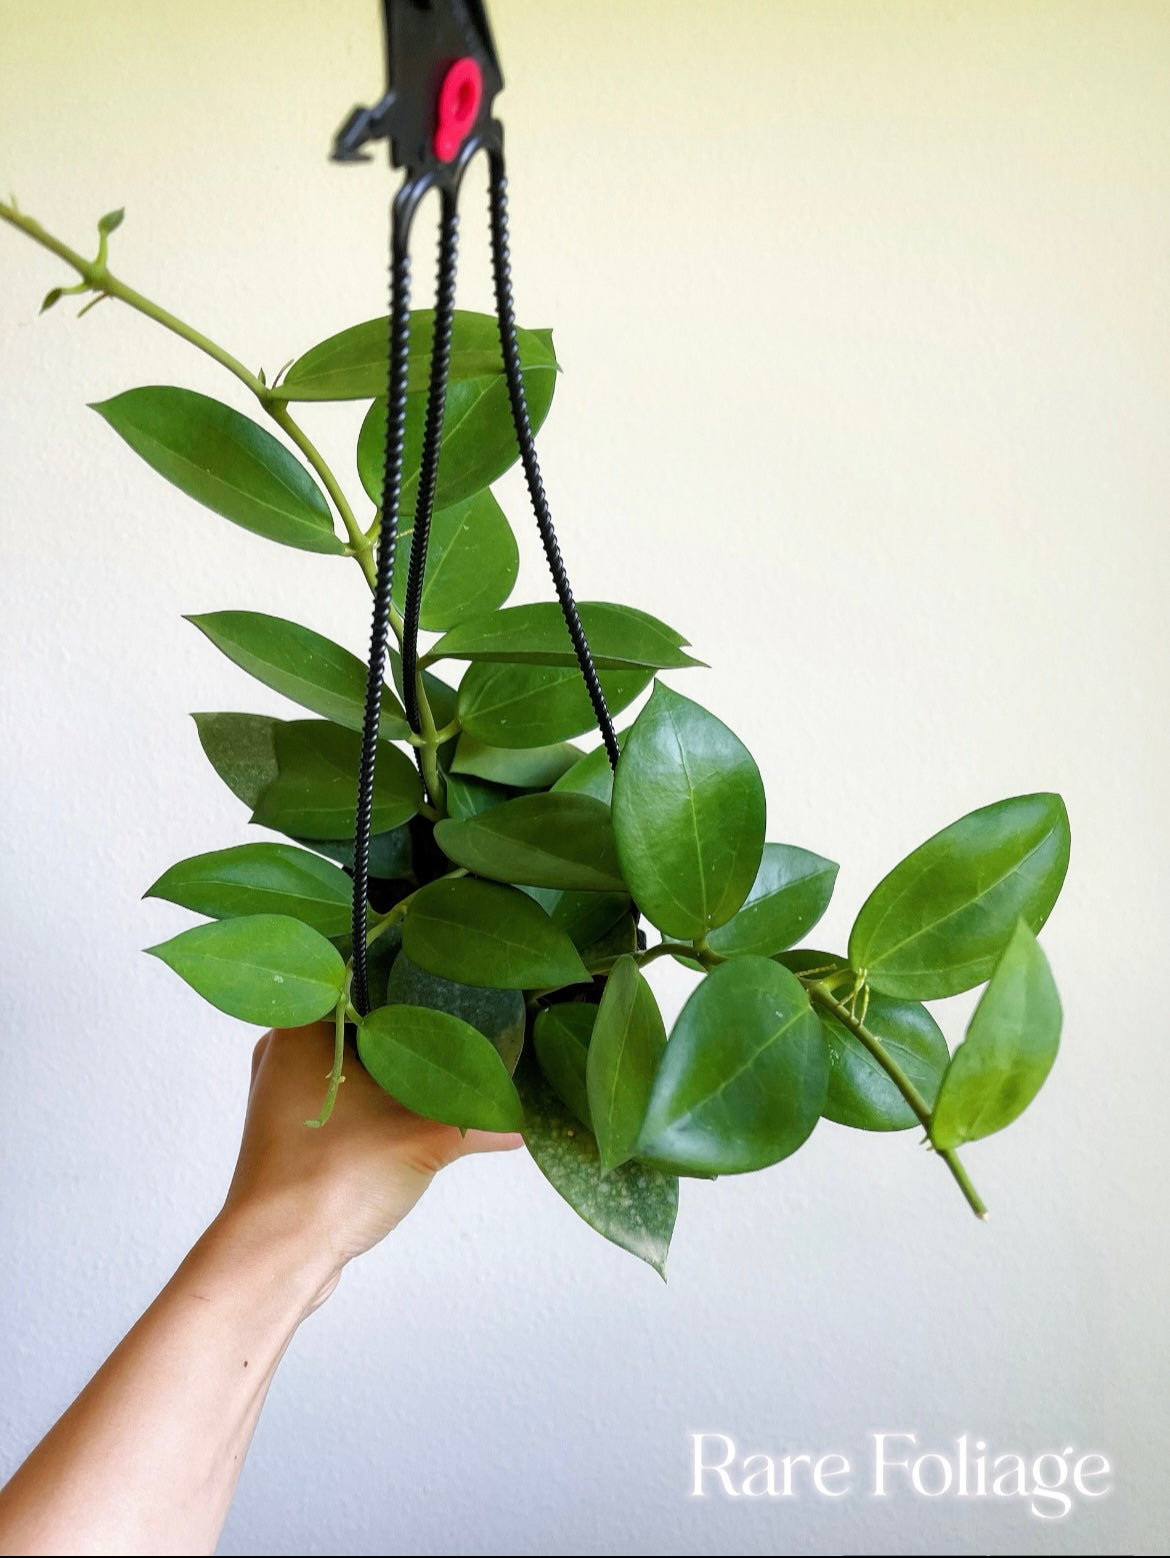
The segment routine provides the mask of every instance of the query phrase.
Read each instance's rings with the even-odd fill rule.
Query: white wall
[[[688,630],[710,669],[679,680],[750,742],[769,784],[770,833],[841,859],[839,898],[817,939],[839,945],[866,890],[909,846],[974,805],[1027,789],[1060,788],[1074,823],[1073,869],[1045,940],[1066,1001],[1064,1051],[1044,1094],[1019,1125],[967,1154],[993,1215],[983,1228],[911,1136],[874,1140],[826,1125],[794,1160],[758,1177],[685,1187],[669,1285],[577,1224],[523,1157],[459,1165],[301,1333],[277,1378],[223,1543],[224,1552],[1157,1552],[1170,1515],[1158,1446],[1166,1387],[1163,1105],[1169,1079],[1160,946],[1167,934],[1165,536],[1170,398],[1170,12],[1164,4],[759,0],[493,0],[506,75],[518,305],[524,322],[554,325],[565,371],[541,453],[577,594],[630,599]],[[215,1013],[140,950],[188,919],[138,895],[172,859],[246,838],[243,813],[201,761],[188,709],[281,707],[217,656],[179,614],[240,605],[294,616],[360,649],[367,611],[356,569],[272,547],[191,506],[137,462],[84,405],[139,383],[178,382],[242,403],[222,373],[119,305],[35,316],[61,265],[0,230],[0,456],[3,472],[4,1043],[0,1474],[15,1465],[154,1293],[218,1205],[233,1160],[253,1034]],[[317,339],[384,306],[386,168],[337,169],[324,154],[348,107],[381,91],[378,9],[371,0],[0,2],[0,185],[82,249],[102,211],[128,207],[112,252],[119,273],[270,371]],[[968,1431],[1001,1450],[1100,1449],[1117,1462],[1118,1491],[1056,1524],[1005,1501],[688,1499],[688,1431],[727,1431],[747,1450],[863,1450],[871,1431],[913,1429],[925,1445]],[[467,234],[465,303],[488,306],[485,246]],[[549,589],[513,483],[529,599]],[[346,415],[319,421],[348,471]]]

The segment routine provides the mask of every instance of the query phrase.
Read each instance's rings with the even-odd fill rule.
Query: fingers
[[[505,1133],[480,1130],[469,1130],[462,1139],[458,1151],[459,1156],[485,1152],[513,1151],[521,1147],[525,1144],[520,1133]]]

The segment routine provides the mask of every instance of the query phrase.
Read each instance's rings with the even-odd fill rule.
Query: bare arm
[[[307,1130],[302,1122],[316,1114],[332,1051],[331,1032],[319,1026],[266,1035],[257,1046],[242,1148],[225,1206],[165,1289],[0,1494],[0,1554],[196,1554],[214,1551],[271,1379],[298,1324],[332,1292],[346,1263],[388,1234],[413,1206],[437,1170],[464,1153],[518,1145],[519,1137],[459,1131],[419,1119],[394,1102],[352,1061],[332,1119],[322,1131]]]

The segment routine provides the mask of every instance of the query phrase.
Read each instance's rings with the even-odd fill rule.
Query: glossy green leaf
[[[404,923],[403,944],[406,954],[425,970],[462,983],[498,989],[550,989],[586,981],[588,976],[572,943],[531,898],[513,888],[468,878],[431,881],[414,896]]]
[[[600,745],[584,756],[555,781],[551,788],[558,793],[574,793],[590,795],[611,805],[614,774],[605,745]],[[618,736],[619,748],[624,747],[625,735],[621,732]]]
[[[361,742],[360,734],[329,722],[308,720],[279,723],[275,736],[278,775],[263,791],[253,811],[252,821],[308,839],[338,840],[353,832],[356,816],[356,794]],[[417,770],[403,752],[387,743],[379,743],[373,796],[372,827],[376,833],[396,828],[417,813],[422,797]]]
[[[338,951],[320,933],[295,919],[270,913],[215,921],[189,929],[170,940],[145,950],[162,960],[216,1008],[239,1019],[264,1026],[297,1026],[316,1020],[334,1008],[344,985],[345,967]]]
[[[211,712],[193,714],[203,751],[218,775],[237,798],[254,808],[261,795],[278,774],[275,744],[276,730],[282,722],[268,716],[227,712]]]
[[[447,805],[450,816],[460,821],[481,815],[515,796],[517,792],[511,788],[462,774],[448,772],[446,780]]]
[[[297,919],[327,937],[345,934],[351,927],[352,882],[338,866],[294,846],[277,843],[253,843],[194,856],[171,866],[143,895],[159,898],[216,919],[258,914],[277,914]]]
[[[517,461],[519,455],[501,358],[496,371],[451,382],[447,396],[435,501],[436,508],[443,509],[466,500],[495,481]],[[520,342],[524,383],[533,431],[540,429],[551,404],[557,369],[551,348],[533,332],[521,332]],[[357,447],[357,470],[365,490],[375,504],[381,503],[386,429],[386,400],[382,391],[363,420]],[[426,414],[427,390],[421,389],[407,394],[401,513],[406,516],[414,512]]]
[[[524,891],[543,908],[555,925],[563,929],[579,950],[593,946],[611,930],[623,916],[627,916],[631,906],[628,892],[567,891],[538,887],[523,887]]]
[[[358,1052],[365,1068],[384,1090],[417,1114],[456,1127],[500,1132],[518,1130],[524,1118],[520,1100],[507,1069],[493,1045],[471,1025],[446,1012],[428,1007],[393,1005],[377,1009],[362,1020],[358,1030]]]
[[[474,614],[495,609],[507,599],[516,582],[519,563],[517,543],[502,509],[489,490],[483,490],[452,506],[434,511],[429,537],[419,625],[426,631],[443,631]],[[404,610],[414,526],[411,518],[400,527],[393,583],[393,599],[400,610]]]
[[[479,662],[518,664],[526,663],[577,667],[577,657],[557,600],[514,606],[468,618],[446,633],[426,655],[429,662],[450,658]],[[605,602],[578,602],[578,610],[597,669],[678,669],[701,664],[682,650],[676,632],[650,615],[636,609]]]
[[[667,1256],[677,1214],[678,1179],[635,1161],[624,1165],[605,1179],[601,1179],[599,1154],[592,1134],[568,1111],[534,1065],[522,1064],[516,1077],[525,1110],[524,1137],[532,1157],[549,1183],[586,1223],[605,1238],[651,1265],[664,1279]]]
[[[775,961],[745,956],[716,967],[693,992],[677,1020],[653,1086],[646,1116],[636,1148],[637,1156],[674,1172],[707,1174],[738,1173],[764,1168],[790,1155],[807,1140],[822,1112],[828,1087],[829,1061],[821,1026],[798,979]]]
[[[268,687],[326,719],[354,730],[363,729],[367,667],[355,655],[314,631],[281,618],[251,611],[223,611],[186,618],[232,661]],[[406,740],[410,732],[403,709],[389,688],[383,689],[380,734],[383,740]]]
[[[914,1128],[920,1123],[880,1064],[858,1040],[828,1012],[818,1010],[829,1049],[830,1079],[824,1114],[827,1119],[854,1128],[875,1131],[894,1131]],[[931,1014],[921,1004],[873,994],[866,1009],[865,1027],[876,1036],[930,1106],[934,1102],[950,1058],[946,1040]]]
[[[510,1074],[515,1070],[524,1042],[526,1019],[526,1003],[522,991],[477,987],[456,982],[423,970],[402,951],[394,961],[387,981],[384,1004],[434,1008],[459,1018],[475,1029],[491,1042]]]
[[[334,532],[328,501],[304,466],[270,433],[230,407],[201,394],[179,388],[157,386],[134,389],[92,406],[153,469],[190,497],[241,527],[286,545],[313,552],[341,554],[345,548]]]
[[[545,789],[576,763],[580,755],[579,749],[566,742],[532,748],[514,749],[490,745],[464,733],[460,737],[451,768],[454,773],[472,776],[518,789]]]
[[[608,806],[588,796],[541,793],[519,796],[475,818],[461,821],[449,818],[436,823],[434,838],[451,861],[491,880],[535,886],[603,892],[623,890]]]
[[[533,1029],[533,1041],[537,1060],[544,1077],[559,1099],[587,1130],[591,1129],[587,1089],[587,1059],[590,1039],[598,1008],[589,1002],[568,1002],[545,1008],[537,1014]]]
[[[712,950],[723,956],[755,955],[770,956],[789,947],[802,938],[819,921],[828,906],[838,871],[837,864],[809,851],[788,845],[765,843],[757,877],[742,907],[723,925],[711,932],[707,939]]]
[[[606,983],[588,1049],[587,1074],[589,1113],[598,1147],[604,1176],[633,1156],[651,1094],[651,1090],[667,1041],[665,1027],[650,986],[642,976],[633,957],[627,956],[618,959]]]
[[[353,325],[318,344],[294,361],[272,396],[292,401],[372,399],[387,394],[389,321],[385,315]],[[496,316],[456,310],[453,321],[449,377],[451,384],[503,373]],[[407,392],[425,393],[429,385],[431,347],[433,340],[433,310],[412,310]],[[553,360],[550,332],[518,331],[523,362],[543,364]]]
[[[640,908],[665,935],[691,940],[728,921],[749,894],[760,866],[764,840],[765,796],[758,768],[746,748],[721,720],[659,683],[626,739],[614,783],[613,822],[622,874]]]
[[[1056,794],[1035,794],[1008,799],[970,813],[926,841],[880,882],[860,910],[849,940],[851,966],[865,971],[873,991],[918,1000],[940,998],[962,992],[988,979],[1021,918],[1038,933],[1055,904],[1067,870],[1070,845],[1069,821],[1062,799]]]
[[[1048,962],[1027,923],[1021,920],[1016,927],[973,1014],[963,1043],[958,1047],[943,1080],[933,1112],[931,1135],[936,1148],[951,1148],[989,1135],[1011,1124],[1034,1099],[1054,1063],[1058,1049],[1062,1019],[1061,1004]]]
[[[596,719],[579,667],[473,664],[462,679],[458,696],[458,713],[466,731],[483,742],[510,748],[525,748],[566,740],[595,727]],[[649,670],[601,672],[600,679],[611,715],[628,706],[647,686],[653,675]]]

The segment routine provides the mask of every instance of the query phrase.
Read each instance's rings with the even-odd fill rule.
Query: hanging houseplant
[[[122,212],[101,219],[97,257],[88,261],[9,202],[0,217],[67,262],[81,279],[49,293],[44,308],[71,292],[118,299],[208,353],[249,390],[275,431],[209,396],[170,386],[135,387],[93,408],[159,475],[214,512],[277,543],[353,562],[384,597],[381,626],[393,639],[384,683],[375,622],[374,672],[341,646],[285,617],[232,609],[189,619],[221,653],[312,717],[196,713],[202,752],[272,841],[237,843],[172,865],[148,890],[205,918],[152,951],[217,1008],[252,1024],[290,1026],[333,1017],[336,1059],[315,1127],[325,1127],[352,1050],[382,1087],[420,1114],[463,1128],[522,1130],[535,1161],[562,1197],[601,1234],[663,1271],[676,1214],[679,1178],[760,1171],[795,1153],[822,1118],[876,1132],[920,1128],[976,1213],[984,1210],[956,1150],[1011,1123],[1038,1092],[1056,1056],[1061,1017],[1054,981],[1036,938],[1060,892],[1069,859],[1069,824],[1060,796],[1034,793],[989,804],[934,834],[873,888],[840,952],[806,945],[833,892],[836,864],[782,839],[783,819],[767,820],[761,774],[743,741],[673,685],[695,661],[682,634],[630,604],[572,602],[553,537],[549,553],[561,600],[507,606],[519,569],[515,537],[491,489],[523,449],[531,494],[543,502],[530,438],[552,403],[558,370],[550,332],[511,329],[501,148],[492,164],[498,317],[453,311],[454,194],[442,183],[448,275],[433,312],[407,313],[406,222],[395,274],[395,310],[313,346],[273,382],[127,285],[109,269],[107,247]],[[351,500],[302,426],[302,405],[367,401],[356,454],[366,505]],[[702,976],[668,1036],[645,970],[673,957]],[[986,986],[954,1054],[925,1003]],[[462,135],[459,174],[479,148],[495,158],[489,83]],[[342,153],[389,127],[360,112],[341,134]],[[608,721],[651,692],[619,741]],[[599,721],[605,739],[591,752],[573,743]]]

